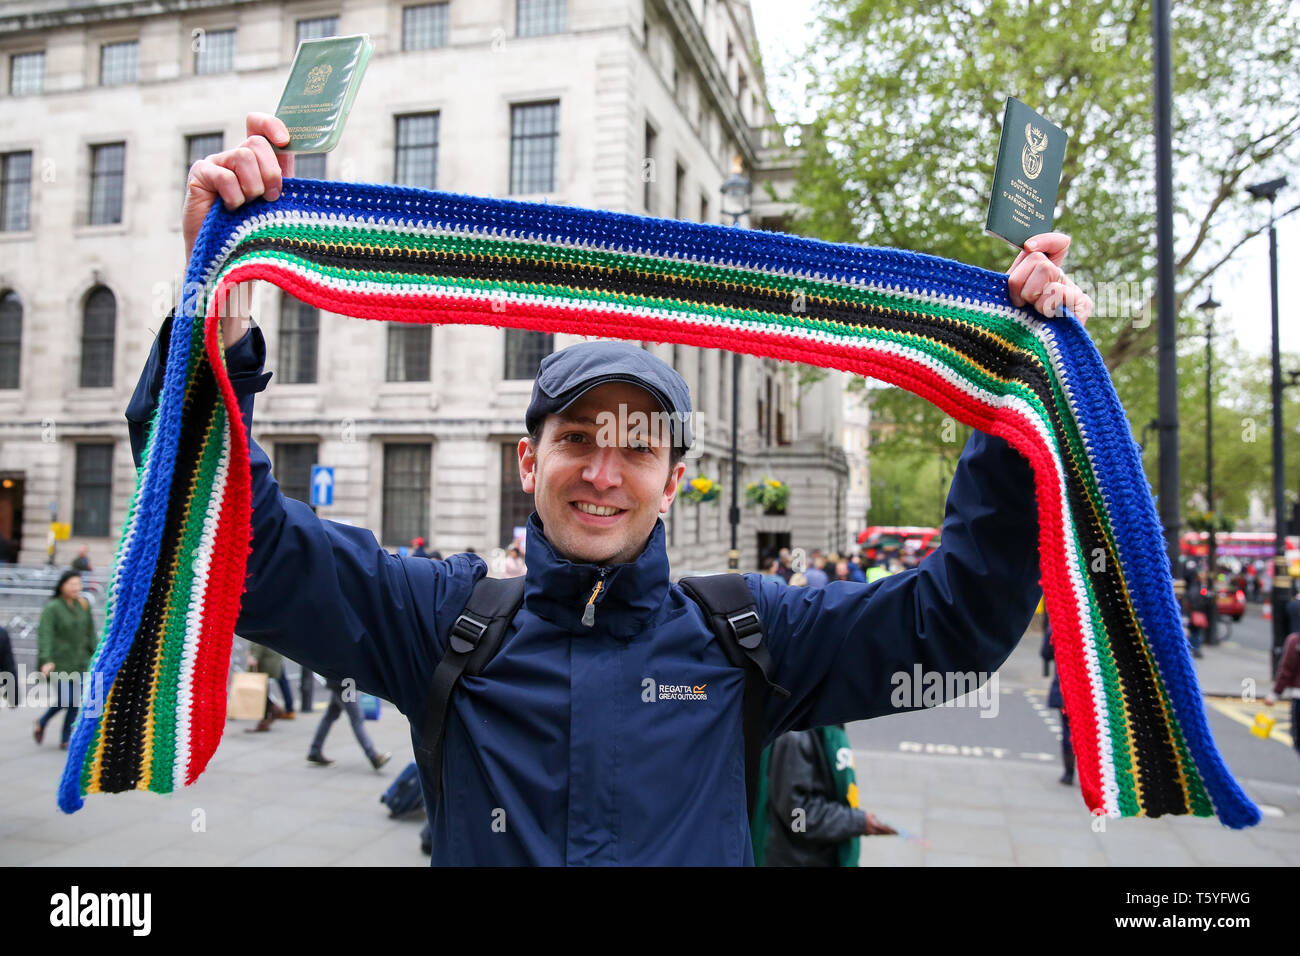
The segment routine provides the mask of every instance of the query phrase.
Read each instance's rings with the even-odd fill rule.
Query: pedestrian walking
[[[88,555],[88,546],[84,545],[80,546],[78,554],[71,562],[71,568],[79,572],[90,572],[92,568]]]
[[[266,732],[270,730],[274,720],[283,717],[285,713],[284,708],[274,702],[269,693],[270,682],[279,682],[283,674],[283,656],[267,646],[250,642],[248,658],[248,666],[250,670],[268,674],[268,690],[263,718],[253,727],[245,729],[245,732]]]
[[[1263,701],[1270,708],[1281,698],[1289,696],[1291,704],[1291,732],[1293,747],[1300,756],[1300,633],[1292,632],[1286,639],[1273,688]]]
[[[505,577],[510,578],[525,576],[527,571],[526,565],[522,554],[519,548],[512,545],[508,550],[505,560],[503,572]]]
[[[828,583],[829,577],[826,571],[826,558],[821,552],[815,550],[812,554],[811,563],[805,572],[808,586],[815,588],[822,588]]]
[[[278,719],[284,719],[291,720],[296,719],[294,700],[286,669],[282,663],[279,676],[276,680],[281,692],[284,703],[283,710]]]
[[[1203,642],[1208,643],[1206,639],[1209,623],[1208,614],[1211,600],[1208,589],[1207,576],[1204,572],[1199,572],[1185,592],[1184,599],[1188,614],[1188,642],[1192,649],[1193,658],[1202,658],[1201,646]]]
[[[379,770],[391,759],[391,752],[379,753],[365,727],[364,714],[354,685],[345,686],[342,682],[330,680],[326,683],[331,695],[330,703],[315,732],[307,757],[308,761],[326,767],[336,762],[322,754],[324,743],[334,723],[342,712],[346,712],[354,735],[373,768]]]
[[[9,706],[16,707],[18,703],[17,672],[10,636],[6,628],[0,625],[0,703],[8,702]]]
[[[33,737],[37,745],[42,744],[46,725],[61,710],[66,710],[61,730],[61,749],[66,750],[78,713],[83,674],[88,668],[96,646],[93,618],[88,601],[81,595],[82,583],[79,571],[68,569],[61,574],[52,597],[45,603],[38,625],[38,648],[37,663],[41,674],[49,680],[50,706],[34,724]]]
[[[1059,669],[1051,666],[1054,662],[1054,650],[1050,620],[1044,611],[1043,620],[1043,635],[1040,653],[1043,660],[1044,676],[1051,670],[1052,678],[1048,693],[1047,706],[1059,710],[1061,730],[1061,752],[1063,767],[1063,773],[1059,781],[1063,785],[1072,786],[1074,782],[1075,760],[1068,717],[1065,708],[1059,680]]]

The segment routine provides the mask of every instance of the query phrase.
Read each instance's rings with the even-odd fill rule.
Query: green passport
[[[1008,97],[986,221],[985,232],[1001,238],[1020,249],[1030,236],[1051,231],[1068,136],[1063,130],[1014,97]]]
[[[290,135],[290,144],[279,152],[306,153],[321,153],[330,151],[337,145],[372,51],[372,46],[368,33],[349,36],[307,40],[299,43],[287,83],[275,115],[284,122]]]

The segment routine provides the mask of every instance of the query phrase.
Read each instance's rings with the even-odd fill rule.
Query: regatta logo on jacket
[[[706,684],[695,685],[683,684],[659,684],[652,678],[647,677],[642,680],[642,702],[654,702],[658,700],[707,700]]]

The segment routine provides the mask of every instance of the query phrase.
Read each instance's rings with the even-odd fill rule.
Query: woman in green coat
[[[88,668],[97,643],[89,603],[80,596],[82,582],[78,571],[68,570],[61,575],[53,595],[47,602],[42,612],[38,629],[38,666],[43,676],[55,675],[50,682],[51,706],[34,725],[33,735],[37,744],[42,743],[46,724],[61,710],[66,710],[61,732],[61,749],[67,750],[72,729],[77,718],[83,677]]]

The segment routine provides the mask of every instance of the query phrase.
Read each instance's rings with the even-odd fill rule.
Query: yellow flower
[[[781,481],[774,479],[768,479],[767,483],[770,487],[777,488],[781,487]]]
[[[702,494],[707,494],[713,486],[714,482],[706,477],[700,476],[690,482],[691,486]]]

